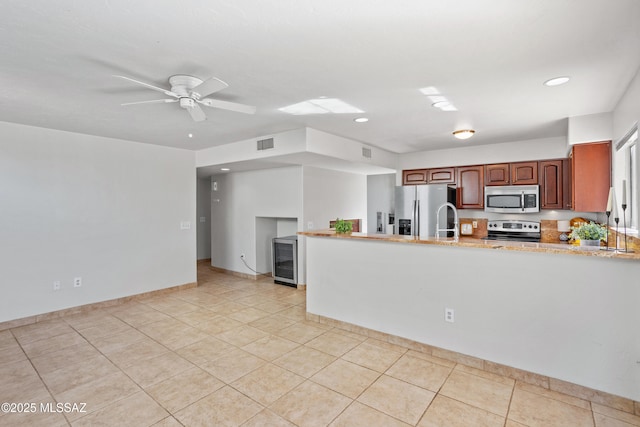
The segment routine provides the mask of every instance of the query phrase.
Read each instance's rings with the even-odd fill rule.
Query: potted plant
[[[579,240],[581,246],[600,246],[600,241],[604,241],[606,239],[607,231],[606,227],[592,221],[588,223],[583,223],[578,226],[571,228],[570,238],[574,240]]]
[[[336,233],[341,234],[347,234],[352,232],[352,230],[353,226],[351,221],[349,221],[337,218],[335,224],[335,229]]]

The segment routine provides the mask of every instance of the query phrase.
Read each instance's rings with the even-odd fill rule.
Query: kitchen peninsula
[[[604,391],[604,399],[619,399],[618,406],[632,405],[640,400],[640,283],[640,255],[581,250],[568,245],[485,241],[477,239],[431,239],[421,240],[405,236],[354,234],[340,237],[328,230],[300,233],[306,238],[307,264],[307,311],[310,319],[343,325],[388,339],[423,344],[433,355],[450,358],[482,369],[505,372],[511,369],[514,377],[549,388],[574,394],[571,389]],[[452,322],[445,321],[445,309],[453,310]]]

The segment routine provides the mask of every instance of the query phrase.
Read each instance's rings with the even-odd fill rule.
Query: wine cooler
[[[296,287],[297,285],[297,236],[275,237],[272,242],[272,258],[273,266],[272,273],[275,283]]]

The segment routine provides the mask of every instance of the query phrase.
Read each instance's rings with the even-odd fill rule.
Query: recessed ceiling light
[[[228,168],[222,168],[219,170],[224,171],[230,171],[230,169]]]
[[[369,119],[365,117],[361,117],[354,119],[355,122],[360,123],[364,123],[369,121]]]
[[[558,77],[550,79],[544,82],[544,85],[549,86],[556,86],[561,85],[567,83],[570,79],[570,77],[566,76],[560,76],[562,77]]]
[[[193,136],[192,132],[191,134],[190,132],[188,135],[189,138],[192,138]]]
[[[457,139],[461,139],[462,140],[467,139],[473,136],[475,132],[475,130],[470,129],[467,129],[463,130],[458,130],[453,132],[453,134]]]

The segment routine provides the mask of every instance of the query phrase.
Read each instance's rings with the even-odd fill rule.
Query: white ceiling
[[[401,153],[449,147],[453,144],[486,144],[566,135],[566,117],[612,111],[640,64],[640,2],[636,0],[422,0],[389,1],[369,0],[196,0],[169,1],[147,0],[3,0],[0,4],[0,120],[194,150],[307,126]],[[120,103],[163,98],[161,94],[113,77],[115,73],[169,88],[167,78],[174,74],[189,74],[204,78],[216,75],[230,86],[212,97],[258,106],[256,116],[206,108],[208,121],[196,123],[176,103],[121,107]],[[354,114],[338,115],[289,116],[277,109],[318,96],[337,97],[365,111],[369,123],[353,123]],[[458,109],[457,113],[437,111],[417,89],[435,85]],[[473,127],[478,133],[465,143],[454,141],[450,133],[458,127]],[[573,79],[565,86],[547,88],[542,81],[564,74]]]

